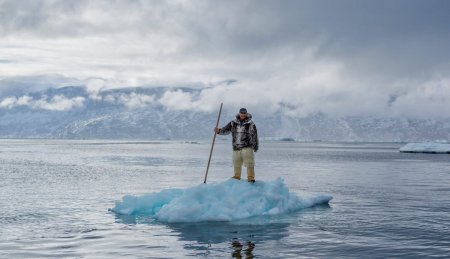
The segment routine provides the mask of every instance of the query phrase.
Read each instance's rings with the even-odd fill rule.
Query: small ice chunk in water
[[[446,154],[450,153],[450,144],[446,143],[441,143],[425,142],[423,143],[409,143],[400,148],[399,151],[405,153],[446,153]]]

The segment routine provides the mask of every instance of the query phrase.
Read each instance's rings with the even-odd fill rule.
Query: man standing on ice
[[[241,179],[241,171],[242,165],[247,166],[247,178],[249,182],[255,182],[255,174],[254,167],[255,163],[254,158],[254,152],[257,152],[259,146],[259,142],[257,134],[257,130],[250,113],[247,113],[247,108],[241,108],[235,119],[229,122],[227,125],[222,128],[215,128],[215,132],[220,135],[226,135],[232,132],[232,139],[233,153],[232,157],[234,170],[234,175],[232,178],[239,180]]]

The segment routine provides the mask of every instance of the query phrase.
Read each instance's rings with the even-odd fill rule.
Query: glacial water
[[[414,154],[397,152],[402,143],[324,143],[262,142],[260,150],[256,155],[256,185],[229,180],[232,171],[230,143],[225,139],[220,139],[215,148],[206,186],[202,186],[210,147],[208,142],[157,141],[142,142],[108,141],[30,140],[0,140],[0,258],[178,258],[195,257],[218,258],[399,258],[450,257],[450,156],[446,154]],[[168,191],[170,200],[182,200],[166,208],[161,215],[184,215],[188,222],[159,217],[152,213],[117,213],[112,210],[128,197],[140,200]],[[223,221],[191,221],[203,215],[190,199],[197,197],[204,198],[201,209],[212,214],[209,219],[219,219],[224,215]],[[333,196],[328,205],[302,206],[309,198]],[[243,195],[226,194],[229,188],[234,188]],[[261,209],[256,215],[243,213],[247,211],[254,212],[256,207]],[[281,203],[274,202],[273,198],[281,199]],[[218,199],[225,196],[229,198],[225,201]]]

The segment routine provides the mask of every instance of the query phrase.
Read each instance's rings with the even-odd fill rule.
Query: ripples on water
[[[330,205],[306,209],[292,214],[273,217],[260,217],[231,222],[176,224],[165,224],[144,216],[120,216],[107,211],[126,194],[139,195],[169,188],[185,188],[202,183],[210,147],[208,143],[138,142],[19,140],[0,140],[0,258],[181,258],[191,256],[251,258],[352,257],[447,257],[450,253],[450,155],[398,153],[398,144],[285,143],[263,142],[257,156],[257,179],[268,180],[283,177],[290,190],[302,195],[325,193],[334,197]],[[231,176],[230,144],[218,142],[207,181],[223,181]]]

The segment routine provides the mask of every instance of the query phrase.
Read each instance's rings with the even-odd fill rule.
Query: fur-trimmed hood
[[[246,117],[247,115],[247,117],[242,123],[244,123],[251,122],[252,116],[250,113],[247,113]],[[240,118],[239,113],[237,113],[234,120],[237,123],[241,123]]]

